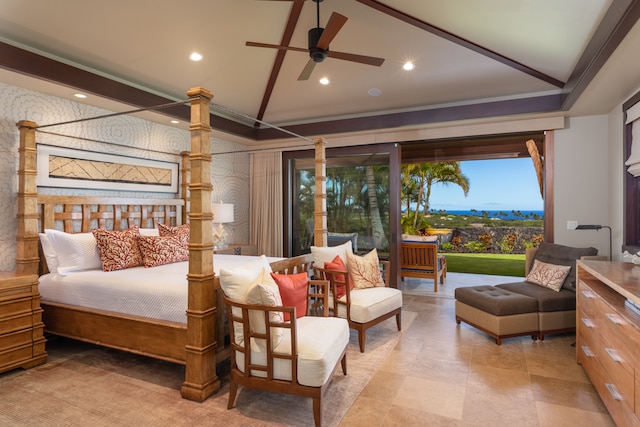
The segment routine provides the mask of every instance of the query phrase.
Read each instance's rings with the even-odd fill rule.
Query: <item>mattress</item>
[[[56,273],[50,273],[40,277],[39,289],[43,303],[52,302],[156,319],[186,324],[187,295],[188,285],[187,279],[188,261],[148,268],[138,267],[108,272],[97,270],[78,271],[64,276]],[[218,276],[220,268],[234,269],[260,257],[215,254],[214,271]],[[267,258],[270,263],[283,258]]]

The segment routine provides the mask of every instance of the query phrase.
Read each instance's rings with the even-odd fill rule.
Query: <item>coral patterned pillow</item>
[[[189,223],[184,224],[179,226],[172,226],[161,223],[158,223],[157,226],[160,236],[175,235],[179,236],[183,239],[184,243],[187,247],[189,243],[190,233],[190,227]]]
[[[360,289],[376,287],[384,287],[385,285],[381,275],[379,260],[376,249],[375,248],[367,254],[363,256],[347,253],[349,275],[353,281],[354,289]]]
[[[111,271],[124,269],[142,265],[143,264],[142,257],[138,244],[139,231],[137,226],[135,225],[127,229],[116,231],[112,231],[101,229],[94,229],[92,232],[97,242],[103,271]]]
[[[296,319],[305,316],[307,312],[308,294],[308,274],[304,272],[295,274],[288,275],[272,273],[270,274],[278,287],[282,301],[283,306],[288,307],[292,306],[296,308]],[[289,322],[289,313],[284,312],[284,320]]]
[[[188,260],[189,256],[188,246],[184,246],[184,238],[178,235],[156,236],[144,236],[140,235],[138,239],[139,247],[142,255],[144,267],[151,267]]]
[[[344,272],[347,272],[347,268],[341,258],[337,255],[332,262],[324,262],[324,270],[332,270]],[[335,275],[336,285],[336,297],[340,298],[346,294],[346,288],[343,275]],[[349,286],[349,289],[353,289],[354,287],[353,281],[350,275],[347,274]]]
[[[542,262],[538,260],[535,260],[532,268],[525,280],[528,282],[548,288],[558,292],[560,291],[565,279],[571,270],[571,266],[557,265]]]

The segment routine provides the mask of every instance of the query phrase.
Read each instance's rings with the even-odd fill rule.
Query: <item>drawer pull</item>
[[[623,362],[623,360],[618,354],[615,349],[609,348],[605,348],[605,350],[609,356],[614,362],[619,363]]]
[[[595,355],[588,346],[584,345],[582,346],[581,346],[583,353],[588,357],[595,357]]]
[[[617,401],[622,401],[623,399],[622,395],[618,392],[617,388],[614,384],[606,383],[605,384],[613,399]]]
[[[594,294],[592,292],[583,290],[581,292],[584,297],[589,298],[589,299],[594,298]]]
[[[614,324],[618,325],[622,325],[623,323],[623,321],[615,314],[611,313],[607,313],[606,315],[609,320]]]
[[[581,320],[586,327],[590,328],[594,328],[595,326],[595,324],[588,318],[583,317]]]

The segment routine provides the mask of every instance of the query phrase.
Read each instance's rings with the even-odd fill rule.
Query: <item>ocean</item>
[[[484,211],[480,210],[475,211],[469,210],[430,210],[431,215],[442,215],[451,214],[459,216],[477,216],[482,217],[483,213],[487,213],[484,216],[491,218],[498,218],[506,220],[533,219],[540,219],[544,218],[544,210],[521,210],[523,211],[515,210],[488,210]]]

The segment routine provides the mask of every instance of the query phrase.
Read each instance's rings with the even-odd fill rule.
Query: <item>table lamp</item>
[[[226,223],[230,223],[234,221],[234,205],[220,202],[220,203],[212,203],[213,223],[219,225],[213,229],[213,241],[215,249],[226,247],[227,243],[228,233],[223,224]]]

